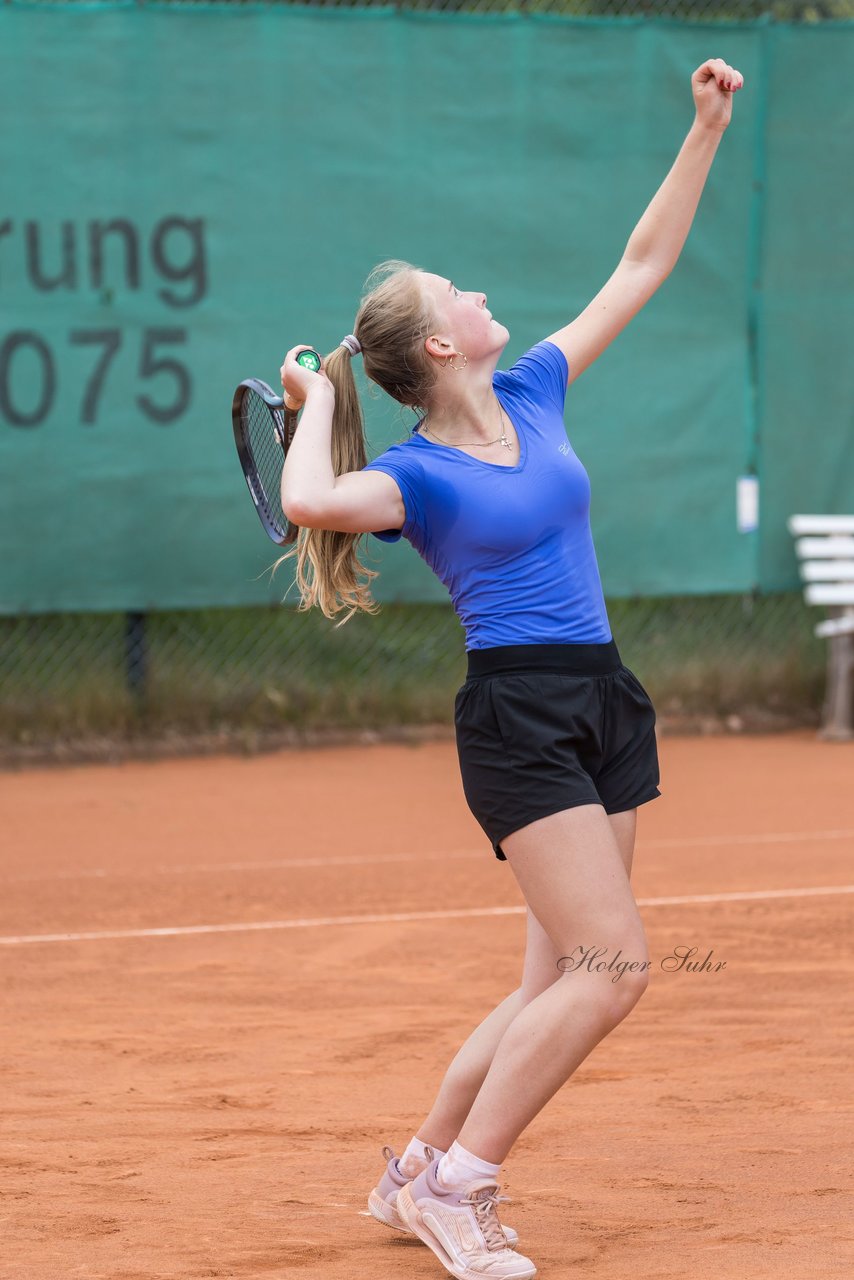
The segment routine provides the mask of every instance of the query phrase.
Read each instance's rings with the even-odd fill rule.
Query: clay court
[[[428,1109],[445,1067],[468,1032],[518,983],[526,917],[509,864],[498,863],[464,802],[452,740],[323,748],[261,756],[38,770],[2,775],[4,1044],[3,1275],[11,1280],[198,1280],[202,1277],[439,1277],[445,1274],[424,1244],[386,1229],[366,1214],[366,1197],[381,1173],[383,1143],[400,1152]],[[600,1044],[523,1135],[502,1169],[503,1214],[544,1279],[753,1280],[851,1276],[851,949],[854,743],[826,743],[807,731],[763,737],[662,737],[662,797],[641,809],[633,880],[653,959],[651,985],[634,1012]],[[680,945],[724,969],[669,972],[660,963]]]

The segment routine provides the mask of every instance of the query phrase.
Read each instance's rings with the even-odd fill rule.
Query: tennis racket
[[[287,546],[296,540],[299,528],[284,514],[281,503],[281,479],[284,461],[293,438],[302,404],[289,397],[276,395],[272,388],[260,379],[250,378],[241,382],[235,390],[232,405],[232,421],[235,441],[240,462],[253,503],[267,535],[276,545]],[[321,369],[321,356],[312,349],[305,349],[296,357],[297,363],[315,372]]]

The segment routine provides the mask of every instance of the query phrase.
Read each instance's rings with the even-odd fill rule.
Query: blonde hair
[[[370,272],[352,330],[361,345],[366,376],[399,403],[416,411],[425,408],[437,374],[424,347],[424,340],[436,323],[427,295],[416,276],[421,269],[400,259],[387,259]],[[356,544],[364,533],[300,527],[295,546],[274,563],[273,572],[288,558],[296,556],[295,580],[301,595],[298,611],[307,611],[316,604],[328,619],[344,609],[350,610],[335,626],[344,625],[357,610],[375,614],[380,606],[371,598],[368,583],[379,573],[362,565],[356,554]],[[367,462],[364,420],[351,363],[354,357],[341,345],[324,359],[324,369],[335,389],[331,442],[331,460],[334,476],[361,470]],[[367,580],[358,580],[361,572]]]

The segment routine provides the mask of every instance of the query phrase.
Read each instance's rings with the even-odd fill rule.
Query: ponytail
[[[346,607],[350,611],[336,626],[341,626],[358,610],[375,614],[379,607],[370,597],[368,583],[378,572],[361,565],[356,554],[356,544],[362,533],[300,527],[295,546],[274,562],[273,572],[287,559],[296,556],[296,583],[301,595],[298,611],[307,611],[316,604],[329,619]],[[353,358],[347,347],[339,346],[324,360],[324,369],[335,389],[331,442],[332,471],[335,476],[362,469],[367,463],[363,415],[351,363]],[[368,577],[366,582],[359,582],[359,571]]]
[[[366,375],[400,403],[416,410],[424,406],[435,375],[422,342],[435,324],[417,276],[419,268],[395,259],[383,262],[372,271],[366,284],[374,286],[364,295],[352,331],[362,348]],[[364,533],[300,527],[295,546],[273,563],[273,572],[287,559],[296,556],[295,580],[301,596],[298,611],[307,611],[316,604],[328,619],[344,609],[349,611],[335,626],[341,626],[358,611],[375,614],[380,606],[370,597],[369,584],[379,573],[360,563],[355,546]],[[331,442],[333,476],[362,470],[367,462],[364,420],[348,346],[340,345],[324,360],[324,369],[335,389]]]

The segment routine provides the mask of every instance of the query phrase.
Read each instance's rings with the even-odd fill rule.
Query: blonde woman
[[[500,1168],[519,1135],[604,1037],[625,1018],[647,987],[649,960],[644,930],[630,886],[637,808],[660,794],[654,708],[643,686],[621,660],[608,621],[589,524],[590,481],[566,437],[562,414],[567,387],[597,358],[666,279],[679,257],[743,76],[721,59],[710,59],[691,76],[696,117],[670,172],[637,225],[612,276],[579,317],[534,345],[506,372],[496,369],[510,334],[488,309],[486,293],[462,290],[450,279],[397,260],[384,263],[371,275],[351,333],[315,373],[295,363],[302,346],[291,349],[281,370],[283,387],[306,406],[282,475],[282,508],[303,530],[293,551],[302,609],[317,604],[329,618],[342,609],[374,611],[354,549],[363,533],[391,542],[405,536],[446,586],[465,630],[468,670],[455,702],[456,738],[464,793],[498,860],[508,861],[527,904],[527,939],[520,985],[483,1019],[451,1061],[431,1110],[399,1158],[385,1146],[386,1169],[369,1198],[370,1211],[384,1224],[418,1236],[459,1280],[528,1280],[537,1266],[517,1249],[517,1234],[498,1218]],[[420,416],[409,437],[366,464],[364,426],[350,361],[361,352],[367,377]]]

